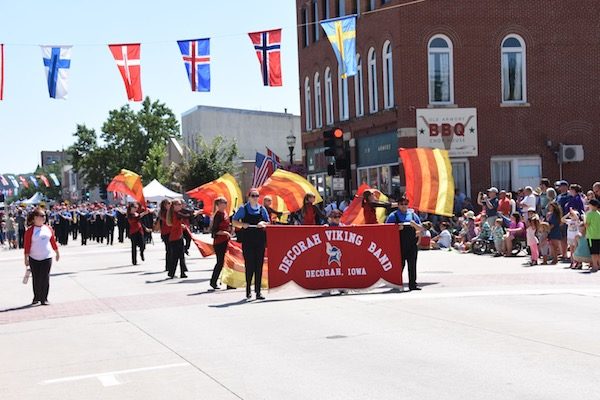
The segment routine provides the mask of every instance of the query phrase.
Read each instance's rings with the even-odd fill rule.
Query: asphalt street
[[[202,258],[196,249],[190,250],[188,279],[165,280],[163,245],[156,236],[146,252],[146,261],[133,267],[128,243],[109,246],[93,243],[84,247],[76,243],[62,248],[61,261],[53,265],[48,306],[31,306],[32,287],[21,283],[24,269],[21,251],[0,249],[0,400],[57,399],[277,399],[600,399],[600,275],[565,269],[565,265],[526,267],[526,257],[498,258],[443,251],[419,252],[419,280],[423,291],[398,293],[385,286],[341,296],[308,292],[292,285],[265,293],[267,300],[246,302],[243,290],[207,291],[215,257]]]

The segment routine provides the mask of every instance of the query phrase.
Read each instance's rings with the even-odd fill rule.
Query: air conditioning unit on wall
[[[570,145],[560,144],[559,152],[558,155],[560,163],[575,162],[580,162],[584,160],[584,151],[582,145]]]

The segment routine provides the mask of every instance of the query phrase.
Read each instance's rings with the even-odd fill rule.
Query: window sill
[[[503,108],[522,108],[531,107],[531,104],[527,102],[523,103],[500,103],[500,107]]]
[[[430,104],[426,107],[429,109],[444,108],[458,108],[458,105],[456,104],[439,104],[435,103],[437,104]]]

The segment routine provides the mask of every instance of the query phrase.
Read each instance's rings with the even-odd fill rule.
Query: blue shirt
[[[418,224],[421,224],[421,221],[417,214],[411,211],[407,211],[406,213],[402,213],[400,210],[396,210],[389,215],[384,223],[405,223],[413,221]]]
[[[499,201],[497,197],[492,198],[494,199],[490,198],[488,199],[490,204],[492,205],[492,208],[489,208],[489,207],[485,201],[483,202],[485,211],[486,211],[486,217],[490,217],[497,216],[497,210]]]
[[[258,207],[254,208],[248,203],[241,206],[236,212],[233,217],[234,221],[242,220],[246,215],[246,209],[248,210],[250,215],[256,215],[261,214],[263,221],[267,222],[271,221],[265,208],[265,207],[258,205]]]
[[[563,215],[569,212],[569,208],[566,208],[568,203],[572,196],[567,192],[568,193],[562,193],[557,196],[556,201],[561,207],[563,211]]]

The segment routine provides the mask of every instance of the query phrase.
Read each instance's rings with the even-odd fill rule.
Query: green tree
[[[169,181],[169,169],[164,165],[163,160],[166,149],[166,145],[164,141],[158,141],[149,149],[147,157],[142,166],[141,173],[143,177],[152,177],[160,182],[161,184],[166,185]],[[147,180],[145,183],[150,183]],[[143,179],[148,180],[148,178]]]
[[[102,126],[102,132],[99,138],[93,129],[89,129],[83,125],[78,125],[75,133],[76,143],[68,150],[73,160],[74,169],[81,174],[87,183],[91,186],[105,186],[123,168],[142,174],[143,182],[148,184],[153,178],[165,179],[159,175],[166,173],[158,168],[156,162],[161,145],[163,154],[168,137],[180,137],[178,122],[173,112],[164,104],[146,97],[142,104],[142,108],[136,112],[128,104],[119,109],[110,111],[107,119]],[[159,176],[149,175],[157,172]]]
[[[219,135],[214,138],[211,143],[207,143],[201,138],[198,139],[198,152],[194,152],[187,148],[188,155],[181,166],[171,170],[172,176],[172,180],[179,184],[181,190],[186,191],[216,179],[226,173],[235,173],[235,160],[239,154],[236,142]]]

